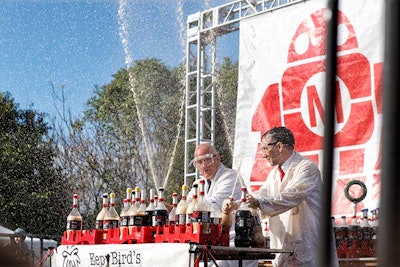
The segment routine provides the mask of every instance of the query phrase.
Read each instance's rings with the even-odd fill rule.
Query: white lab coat
[[[294,251],[294,256],[285,253],[277,254],[273,264],[275,267],[290,266],[318,267],[318,261],[320,222],[321,218],[320,213],[320,208],[323,186],[320,171],[313,161],[305,157],[301,156],[298,152],[294,152],[288,160],[282,165],[285,175],[281,181],[277,168],[273,169],[269,174],[264,184],[252,195],[259,198],[261,213],[269,218],[270,236],[270,242],[271,248],[290,251]],[[332,239],[331,250],[333,257],[331,261],[331,267],[339,266],[333,237]]]
[[[211,186],[208,191],[208,184],[209,183],[205,182],[205,198],[210,205],[214,200],[221,209],[223,200],[227,199],[232,195],[234,200],[240,200],[241,194],[241,185],[239,179],[237,179],[237,171],[226,167],[221,163],[215,175],[211,180]],[[238,260],[230,261],[226,260],[222,261],[218,260],[217,263],[219,267],[238,267]],[[234,246],[235,231],[234,226],[234,215],[231,219],[233,223],[230,232],[230,246]],[[248,267],[254,267],[258,266],[258,260],[247,260],[243,262],[243,266]],[[193,197],[193,188],[189,193],[187,197],[187,202],[190,203]],[[215,266],[211,261],[207,266]],[[202,179],[195,181],[196,184]],[[205,180],[207,179],[201,178]]]
[[[206,201],[210,204],[214,201],[216,202],[217,206],[221,207],[224,200],[229,198],[232,194],[234,200],[239,200],[241,196],[241,185],[239,179],[237,179],[237,171],[226,167],[221,163],[214,177],[210,179],[212,183],[210,188],[208,191],[208,184],[209,183],[205,182],[205,197]],[[193,197],[193,188],[189,193],[187,197],[187,202],[190,203]],[[200,180],[207,180],[203,178],[194,182],[194,184],[198,184]]]

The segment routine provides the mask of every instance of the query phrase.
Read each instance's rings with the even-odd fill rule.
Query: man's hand
[[[233,210],[237,209],[237,207],[234,201],[233,202],[233,198],[227,198],[229,199],[225,199],[222,204],[222,212],[226,214],[228,214]]]
[[[251,208],[255,209],[260,207],[260,205],[258,199],[257,199],[250,194],[249,193],[246,197],[246,203],[249,208]]]

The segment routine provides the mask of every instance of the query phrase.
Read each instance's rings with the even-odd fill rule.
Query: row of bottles
[[[137,227],[148,226],[182,226],[191,225],[194,233],[211,234],[212,225],[224,225],[230,227],[232,223],[229,218],[224,217],[221,210],[214,201],[211,206],[206,200],[204,193],[204,179],[197,184],[193,185],[193,198],[189,205],[187,202],[187,193],[188,189],[186,185],[182,186],[182,196],[179,202],[177,193],[172,193],[172,210],[169,212],[164,202],[164,189],[160,188],[158,192],[158,199],[156,203],[156,197],[153,189],[150,189],[150,200],[147,206],[145,192],[136,187],[134,191],[129,187],[126,192],[126,197],[123,202],[123,207],[120,214],[116,211],[115,204],[115,193],[103,194],[102,208],[96,218],[95,230],[107,230],[119,228],[121,235],[124,233],[124,229],[128,227],[128,233],[132,233]],[[236,231],[235,244],[236,247],[265,247],[265,240],[262,234],[261,223],[257,212],[253,209],[248,208],[246,204],[246,188],[242,187],[242,194],[241,203],[235,214],[235,233]],[[73,198],[73,208],[67,219],[67,231],[82,229],[82,218],[77,208],[77,202],[78,196],[75,194]],[[263,242],[259,245],[261,238]]]
[[[164,189],[160,188],[158,192],[158,196],[155,195],[154,189],[150,189],[149,204],[146,206],[146,198],[145,191],[141,191],[139,187],[135,187],[134,191],[128,187],[126,191],[126,197],[123,201],[123,207],[119,214],[115,207],[115,193],[103,194],[102,208],[96,218],[95,230],[104,230],[118,228],[129,228],[130,230],[135,226],[153,226],[176,225],[185,225],[200,222],[206,224],[208,223],[221,224],[221,211],[214,201],[211,207],[204,198],[204,181],[200,181],[200,188],[199,195],[197,195],[197,185],[194,185],[195,192],[193,196],[193,201],[188,205],[187,198],[188,186],[182,185],[182,196],[179,202],[177,200],[178,196],[177,192],[172,194],[173,203],[171,211],[168,210],[164,202]],[[72,230],[82,230],[82,217],[78,210],[78,195],[74,193],[73,200],[73,208],[67,219],[67,231]]]
[[[362,212],[363,215],[360,223],[356,215],[353,215],[349,224],[346,216],[342,216],[340,221],[337,225],[334,217],[332,217],[332,224],[334,231],[338,257],[343,258],[376,257],[376,249],[378,222],[378,209],[371,211],[372,215],[370,219],[368,216],[368,209],[363,209]]]

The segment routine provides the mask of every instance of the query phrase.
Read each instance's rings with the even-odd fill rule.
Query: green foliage
[[[4,94],[0,93],[0,181],[0,210],[1,218],[0,223],[13,229],[21,226],[30,234],[38,236],[59,236],[65,226],[65,219],[63,215],[67,212],[66,192],[63,188],[60,172],[52,166],[54,153],[52,139],[47,136],[49,128],[44,122],[43,114],[39,114],[33,110],[19,110],[8,93]]]
[[[184,65],[170,70],[158,59],[137,60],[132,68],[119,70],[113,77],[111,83],[95,89],[94,95],[88,102],[88,108],[83,119],[77,120],[69,120],[68,133],[58,135],[58,162],[71,184],[71,191],[80,194],[80,209],[84,219],[84,228],[93,228],[96,216],[101,207],[101,197],[104,192],[116,192],[117,211],[121,209],[126,188],[138,186],[148,194],[150,188],[155,188],[155,184],[165,187],[165,198],[171,203],[171,193],[176,192],[180,195],[183,181],[185,148],[184,135],[184,106],[185,80]],[[232,143],[228,140],[233,140],[235,120],[236,99],[237,83],[237,64],[233,64],[226,58],[219,70],[216,118],[216,143],[224,162],[229,167],[232,163]],[[163,185],[168,176],[168,181]]]
[[[232,166],[233,146],[236,117],[237,94],[238,84],[238,62],[232,63],[230,58],[224,58],[223,62],[218,71],[216,102],[216,127],[215,131],[216,141],[216,146],[221,154],[223,163],[227,166]]]

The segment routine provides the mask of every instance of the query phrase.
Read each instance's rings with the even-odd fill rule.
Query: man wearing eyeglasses
[[[272,249],[282,249],[286,251],[294,251],[293,255],[285,253],[278,254],[273,262],[273,266],[318,267],[318,263],[320,210],[321,197],[323,192],[321,174],[317,166],[312,160],[301,155],[294,149],[295,140],[292,132],[284,127],[276,127],[266,132],[261,138],[261,149],[265,157],[271,165],[276,167],[269,174],[265,182],[258,191],[248,194],[246,202],[249,207],[260,209],[261,213],[269,219],[270,235],[270,245]],[[335,246],[332,241],[331,248],[332,254],[331,267],[338,266]],[[237,208],[237,204],[226,200],[223,205],[223,210],[227,211]]]
[[[241,194],[241,186],[240,181],[237,177],[237,171],[227,167],[222,164],[220,155],[213,145],[207,143],[203,143],[198,145],[194,153],[193,166],[195,166],[201,174],[202,178],[194,183],[198,183],[201,179],[205,179],[205,199],[210,205],[214,200],[218,206],[221,207],[223,201],[232,196],[234,200],[240,200]],[[233,261],[225,260],[224,261],[218,260],[217,263],[219,267],[238,267],[238,260]],[[254,267],[258,266],[258,260],[243,260],[242,265],[248,267]],[[230,232],[230,245],[234,246],[235,231],[233,222]],[[187,199],[189,203],[192,201],[193,190],[188,194]],[[215,266],[212,262],[208,266]]]
[[[223,200],[230,197],[232,195],[234,199],[240,199],[241,191],[241,187],[239,179],[237,179],[237,171],[223,165],[221,161],[221,157],[215,147],[208,143],[202,143],[197,146],[194,153],[193,165],[197,168],[201,176],[201,179],[205,179],[205,199],[210,205],[214,200],[218,206],[221,207]],[[187,195],[187,201],[190,203],[192,199],[193,190]],[[199,180],[194,182],[199,183]]]

